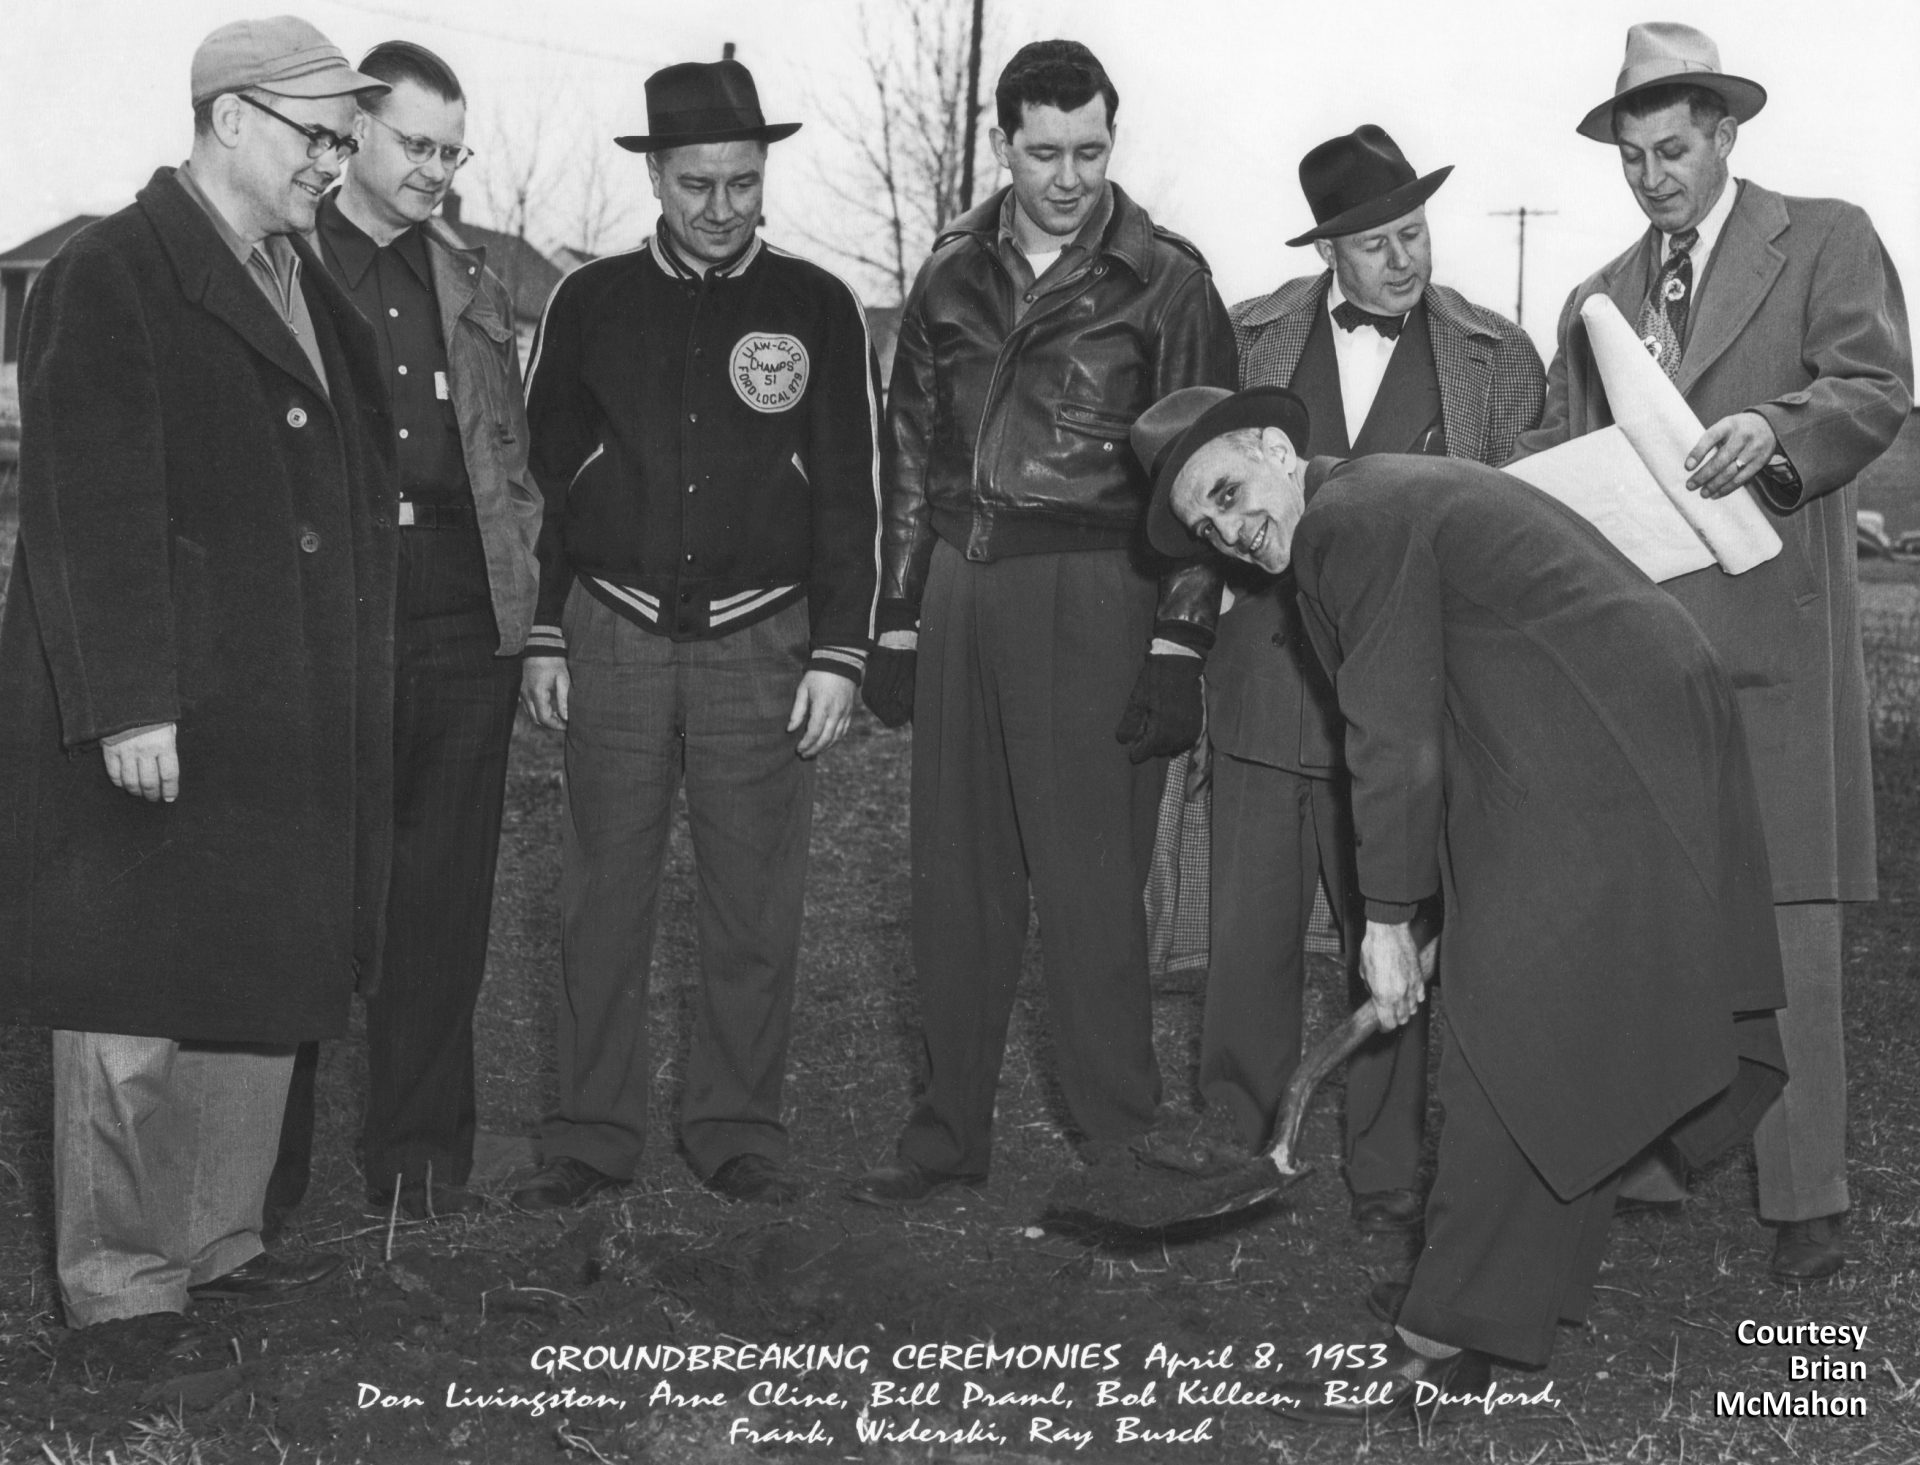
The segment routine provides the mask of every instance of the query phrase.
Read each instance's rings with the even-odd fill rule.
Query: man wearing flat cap
[[[300,237],[352,147],[356,94],[382,90],[305,21],[284,17],[225,25],[206,38],[192,59],[193,146],[185,166],[160,169],[131,206],[79,233],[49,265],[27,304],[22,365],[21,533],[0,645],[0,1011],[53,1030],[55,1223],[61,1296],[71,1326],[180,1314],[192,1301],[285,1293],[330,1275],[339,1258],[264,1253],[260,1219],[296,1043],[343,1032],[351,991],[375,960],[388,831],[394,530],[392,430],[371,331]]]
[[[1755,1135],[1761,1219],[1777,1228],[1772,1274],[1788,1284],[1822,1280],[1842,1267],[1837,1220],[1850,1204],[1845,1165],[1845,1070],[1841,1015],[1842,903],[1876,897],[1869,726],[1857,607],[1854,477],[1890,444],[1912,405],[1912,357],[1903,297],[1893,265],[1864,212],[1840,200],[1788,198],[1728,173],[1739,130],[1767,100],[1759,83],[1724,72],[1714,41],[1689,25],[1654,23],[1632,26],[1614,94],[1580,121],[1580,135],[1615,147],[1631,194],[1651,225],[1641,239],[1574,290],[1562,315],[1543,423],[1520,443],[1530,453],[1607,425],[1612,418],[1578,311],[1591,294],[1609,295],[1707,428],[1688,457],[1689,487],[1707,497],[1752,493],[1786,545],[1775,559],[1736,577],[1711,568],[1664,582],[1714,645],[1739,692],[1766,826],[1789,1003],[1780,1020],[1791,1080]],[[1686,1193],[1669,1157],[1652,1156],[1623,1182],[1623,1197],[1676,1204]]]
[[[1359,457],[1382,452],[1444,455],[1497,465],[1510,457],[1519,434],[1537,424],[1544,394],[1544,371],[1533,344],[1513,322],[1431,281],[1433,259],[1425,204],[1453,169],[1418,174],[1385,129],[1367,124],[1315,147],[1300,162],[1299,179],[1316,223],[1288,245],[1312,244],[1328,268],[1231,307],[1243,386],[1287,386],[1309,406],[1312,453]],[[1222,617],[1208,675],[1208,724],[1213,756],[1210,958],[1199,1079],[1208,1102],[1226,1109],[1241,1142],[1262,1147],[1299,1056],[1306,930],[1317,885],[1323,878],[1352,969],[1358,942],[1351,873],[1353,854],[1334,694],[1306,643],[1289,579],[1249,569],[1229,575],[1234,601]],[[1346,1083],[1346,1168],[1356,1224],[1366,1233],[1411,1229],[1421,1214],[1416,1185],[1426,1101],[1427,1037],[1424,1011],[1403,1028],[1371,1040],[1350,1062]]]
[[[648,1086],[647,995],[658,894],[676,792],[684,783],[697,877],[696,915],[702,972],[678,1136],[698,1174],[729,1199],[779,1204],[794,1200],[781,1093],[798,952],[816,759],[845,733],[873,632],[878,550],[878,375],[859,298],[839,277],[759,237],[767,147],[800,124],[766,124],[748,69],[732,60],[669,66],[646,81],[649,134],[615,139],[646,157],[661,222],[640,249],[584,265],[556,289],[537,337],[528,381],[533,470],[548,505],[539,543],[540,591],[521,694],[535,720],[566,733],[558,1108],[537,1137],[543,1168],[513,1198],[529,1209],[574,1205],[632,1176],[644,1143]]]
[[[903,310],[884,437],[887,495],[880,645],[866,690],[868,704],[888,726],[913,721],[912,815],[913,953],[922,1006],[921,1091],[891,1159],[861,1176],[850,1194],[868,1204],[914,1205],[944,1187],[983,1180],[990,1165],[995,1092],[1032,909],[1038,909],[1057,1075],[1089,1159],[1119,1163],[1154,1128],[1161,1087],[1153,1048],[1144,895],[1168,756],[1190,747],[1201,729],[1201,657],[1211,644],[1221,586],[1211,570],[1158,563],[1140,543],[1147,482],[1124,448],[1128,425],[1157,397],[1177,387],[1234,380],[1232,334],[1204,259],[1108,180],[1118,91],[1087,46],[1057,39],[1022,46],[998,78],[993,146],[1012,183],[947,228],[919,273]]]
[[[1291,392],[1263,386],[1232,395],[1194,390],[1164,399],[1136,424],[1131,440],[1156,480],[1148,533],[1164,554],[1219,553],[1276,575],[1292,568],[1306,636],[1338,691],[1365,922],[1359,968],[1384,1028],[1403,1025],[1420,1005],[1432,965],[1411,936],[1415,908],[1442,897],[1447,988],[1439,1097],[1445,1113],[1422,1250],[1407,1289],[1378,1288],[1372,1304],[1398,1322],[1360,1371],[1285,1381],[1304,1420],[1358,1422],[1434,1405],[1423,1383],[1456,1398],[1488,1388],[1491,1358],[1537,1367],[1549,1360],[1556,1322],[1586,1317],[1622,1164],[1685,1115],[1675,1141],[1699,1159],[1739,1139],[1779,1089],[1779,954],[1771,932],[1765,846],[1733,692],[1710,647],[1684,611],[1582,518],[1532,488],[1480,464],[1425,455],[1305,460],[1311,414]]]

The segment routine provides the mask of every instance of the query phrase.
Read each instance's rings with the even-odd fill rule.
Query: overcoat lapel
[[[1675,382],[1684,396],[1705,372],[1728,350],[1756,313],[1786,265],[1786,256],[1770,242],[1788,229],[1789,217],[1779,195],[1744,183],[1708,266]]]
[[[186,300],[195,301],[234,330],[252,348],[324,400],[328,395],[294,336],[217,233],[211,220],[174,178],[172,169],[162,169],[138,196],[176,270]],[[302,269],[309,273],[315,268],[309,255]]]

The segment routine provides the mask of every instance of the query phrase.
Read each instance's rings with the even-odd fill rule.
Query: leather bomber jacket
[[[1211,645],[1220,597],[1220,574],[1205,561],[1173,565],[1146,548],[1143,524],[1151,484],[1128,444],[1129,427],[1140,413],[1171,391],[1194,385],[1236,386],[1237,360],[1231,325],[1202,256],[1114,187],[1112,217],[1103,237],[1066,280],[1040,294],[1016,322],[1018,288],[997,251],[1004,189],[956,221],[924,263],[903,310],[882,443],[884,494],[882,629],[905,629],[915,625],[936,536],[976,563],[1027,553],[1127,548],[1161,581],[1155,632],[1203,651]]]

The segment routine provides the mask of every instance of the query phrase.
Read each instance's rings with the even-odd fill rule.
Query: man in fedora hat
[[[1439,1096],[1445,1112],[1423,1246],[1408,1288],[1378,1287],[1369,1303],[1398,1322],[1357,1369],[1282,1381],[1296,1418],[1357,1423],[1472,1398],[1489,1387],[1491,1358],[1544,1366],[1559,1322],[1587,1316],[1621,1165],[1668,1126],[1701,1159],[1736,1141],[1779,1088],[1779,954],[1770,929],[1765,845],[1732,688],[1690,617],[1583,519],[1541,493],[1479,463],[1423,455],[1306,460],[1311,413],[1293,393],[1261,386],[1234,394],[1197,390],[1170,395],[1136,422],[1131,442],[1155,477],[1147,532],[1166,555],[1220,553],[1275,575],[1293,569],[1305,634],[1339,691],[1365,923],[1359,969],[1384,1027],[1402,1026],[1420,1005],[1432,966],[1411,935],[1416,907],[1442,897],[1447,991]]]
[[[677,789],[684,783],[696,866],[701,982],[679,1136],[705,1183],[731,1199],[783,1204],[795,1198],[780,1103],[799,939],[816,759],[846,731],[873,631],[878,551],[878,376],[859,298],[839,277],[759,238],[767,147],[800,124],[766,124],[748,68],[733,60],[669,66],[646,81],[649,133],[615,140],[646,157],[660,225],[637,250],[584,265],[555,290],[535,343],[528,390],[532,469],[549,505],[539,543],[541,586],[521,694],[536,721],[566,734],[566,808],[561,886],[563,975],[558,1008],[560,1103],[537,1137],[543,1168],[513,1199],[526,1208],[570,1206],[631,1177],[643,1149],[648,1085],[647,994],[658,892]]]
[[[853,1198],[880,1205],[916,1204],[944,1187],[983,1179],[989,1167],[995,1091],[1033,903],[1038,905],[1058,1077],[1090,1158],[1120,1160],[1154,1126],[1161,1088],[1153,1048],[1143,893],[1168,755],[1190,747],[1200,731],[1200,657],[1211,643],[1220,583],[1206,567],[1168,567],[1143,555],[1139,527],[1149,485],[1124,450],[1127,427],[1158,395],[1180,386],[1233,381],[1232,332],[1203,258],[1108,181],[1118,90],[1087,46],[1058,39],[1022,46],[998,78],[993,146],[1011,184],[948,227],[919,273],[902,315],[885,435],[887,498],[880,646],[865,696],[887,725],[915,722],[912,785],[913,949],[921,997],[923,1090],[889,1160],[856,1181]]]
[[[1418,174],[1383,128],[1368,123],[1315,147],[1300,162],[1299,180],[1316,222],[1288,245],[1313,244],[1327,269],[1231,307],[1243,386],[1287,386],[1309,406],[1312,453],[1359,457],[1381,452],[1446,455],[1495,465],[1509,458],[1519,434],[1537,424],[1544,394],[1544,369],[1530,339],[1511,321],[1432,281],[1432,253],[1425,204],[1453,170]],[[1244,1144],[1262,1146],[1299,1055],[1306,930],[1317,885],[1323,877],[1349,960],[1350,984],[1357,984],[1358,919],[1351,905],[1353,853],[1334,693],[1304,640],[1290,579],[1243,568],[1229,575],[1234,601],[1221,619],[1208,677],[1208,724],[1213,760],[1210,957],[1199,1078],[1208,1103],[1224,1107]],[[1426,1100],[1426,1023],[1423,1015],[1367,1044],[1349,1064],[1346,1085],[1346,1167],[1356,1224],[1366,1233],[1412,1229],[1421,1215],[1416,1185]]]
[[[287,16],[222,25],[193,54],[194,137],[186,165],[159,169],[131,206],[75,235],[48,267],[27,302],[22,363],[21,535],[0,633],[0,1007],[9,1020],[52,1028],[55,1257],[66,1318],[77,1329],[129,1319],[157,1346],[191,1302],[281,1295],[330,1276],[342,1259],[264,1252],[261,1213],[297,1043],[343,1033],[355,980],[374,963],[389,819],[394,527],[392,428],[371,331],[304,241],[322,195],[352,151],[356,95],[384,90],[309,24]]]
[[[1739,690],[1766,824],[1789,1003],[1781,1019],[1791,1080],[1755,1135],[1761,1218],[1778,1229],[1771,1271],[1784,1283],[1822,1280],[1843,1265],[1836,1223],[1849,1204],[1845,1162],[1845,1071],[1841,1021],[1841,903],[1876,896],[1868,717],[1857,608],[1853,478],[1890,444],[1912,405],[1911,349],[1900,281],[1866,214],[1847,202],[1786,197],[1728,174],[1740,126],[1761,110],[1767,95],[1759,83],[1724,72],[1714,41],[1689,25],[1653,23],[1632,26],[1614,93],[1579,122],[1580,135],[1616,147],[1628,187],[1651,228],[1573,292],[1561,317],[1544,420],[1520,445],[1532,453],[1611,422],[1604,392],[1579,316],[1581,303],[1596,292],[1612,298],[1707,427],[1688,457],[1689,487],[1707,497],[1753,493],[1786,544],[1775,560],[1735,577],[1712,568],[1664,582],[1713,643]],[[1628,1176],[1622,1195],[1642,1202],[1679,1202],[1684,1182],[1655,1156]]]

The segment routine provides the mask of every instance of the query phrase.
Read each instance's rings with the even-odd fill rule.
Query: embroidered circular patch
[[[751,333],[741,338],[733,350],[730,363],[730,377],[736,393],[753,409],[767,414],[789,410],[801,399],[809,378],[809,358],[803,343],[791,334]]]

